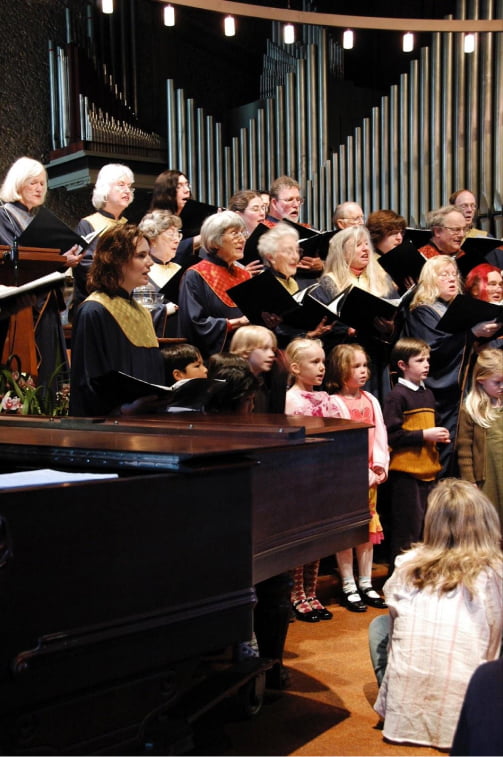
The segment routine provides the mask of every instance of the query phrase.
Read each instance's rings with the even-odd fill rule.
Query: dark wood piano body
[[[87,421],[0,417],[0,448],[3,471],[41,467],[119,472],[119,479],[0,491],[2,625],[0,633],[0,722],[3,745],[21,753],[49,745],[49,752],[92,753],[132,739],[148,714],[176,699],[186,677],[200,655],[251,637],[255,583],[365,539],[368,520],[367,491],[367,428],[342,421],[305,419],[308,425],[280,416],[236,420],[192,415],[179,417]]]

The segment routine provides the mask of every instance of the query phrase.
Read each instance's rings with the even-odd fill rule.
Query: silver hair
[[[4,202],[15,202],[21,200],[20,189],[29,181],[35,178],[41,174],[45,177],[47,186],[47,176],[45,167],[40,162],[28,157],[21,157],[12,164],[8,171],[0,190],[0,199]]]
[[[121,164],[107,164],[100,169],[98,174],[92,196],[92,204],[98,210],[102,209],[106,203],[108,194],[112,185],[121,180],[125,180],[129,183],[134,183],[134,175],[130,168]],[[131,194],[131,202],[133,197]]]
[[[284,237],[294,237],[297,245],[299,239],[299,235],[296,229],[286,223],[279,222],[273,226],[270,230],[261,235],[258,241],[257,249],[265,265],[270,265],[269,261],[269,257],[273,258],[277,250],[278,244]]]
[[[223,234],[230,229],[246,232],[246,226],[244,221],[240,215],[233,211],[225,210],[214,214],[207,217],[202,224],[200,232],[201,238],[201,245],[209,254],[215,254],[221,246]]]
[[[156,209],[145,215],[140,222],[138,226],[139,231],[149,240],[153,240],[170,228],[180,229],[182,225],[181,219],[168,210]]]

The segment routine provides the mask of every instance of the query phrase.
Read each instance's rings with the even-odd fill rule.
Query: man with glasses
[[[429,243],[420,248],[419,251],[427,259],[440,255],[447,255],[454,259],[462,253],[461,246],[465,237],[466,231],[466,223],[465,218],[462,212],[452,205],[448,205],[430,212],[429,217],[429,227],[433,233]]]
[[[270,190],[270,200],[269,211],[264,223],[271,228],[277,223],[284,220],[308,227],[308,224],[299,224],[301,206],[304,202],[300,192],[300,186],[297,181],[288,176],[281,176],[273,181]],[[301,288],[313,283],[319,276],[323,269],[323,260],[318,256],[303,256],[299,262],[297,280]]]
[[[455,191],[449,198],[449,203],[454,206],[463,214],[467,228],[466,233],[466,237],[483,237],[488,235],[488,232],[474,227],[477,209],[477,205],[474,194],[466,189]]]
[[[365,219],[363,211],[361,207],[357,202],[347,201],[336,206],[333,216],[333,225],[335,229],[340,230],[353,226],[362,225],[365,223]]]

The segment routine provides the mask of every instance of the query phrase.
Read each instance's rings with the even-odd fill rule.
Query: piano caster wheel
[[[252,718],[257,716],[262,707],[265,688],[265,672],[261,672],[239,689],[237,694],[238,704],[243,715],[247,718]]]

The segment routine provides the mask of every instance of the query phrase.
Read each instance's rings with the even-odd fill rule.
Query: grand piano
[[[88,419],[0,416],[0,473],[44,468],[114,474],[114,478],[41,486],[24,485],[0,491],[0,593],[3,611],[0,635],[0,746],[8,753],[91,754],[113,752],[144,744],[149,725],[161,712],[169,716],[190,693],[202,660],[214,651],[250,638],[254,626],[255,590],[294,567],[366,540],[368,524],[367,483],[367,426],[342,420],[275,415],[221,416],[187,413],[139,418]]]

